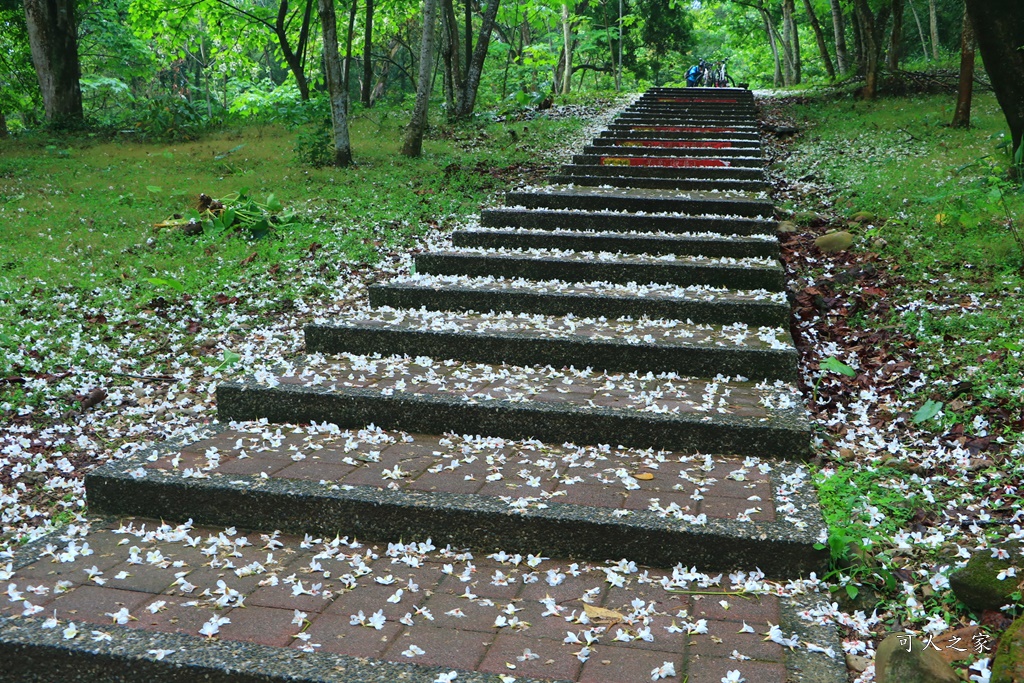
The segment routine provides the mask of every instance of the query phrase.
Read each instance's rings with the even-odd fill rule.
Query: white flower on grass
[[[745,679],[741,674],[740,670],[729,670],[725,676],[721,678],[721,683],[744,683]]]
[[[414,644],[409,646],[406,650],[402,651],[402,655],[409,658],[420,655],[425,654],[425,650],[424,650]]]
[[[173,654],[177,650],[169,649],[159,649],[149,650],[148,653],[154,656],[156,660],[160,661],[164,659],[168,655]]]
[[[991,679],[991,671],[989,667],[990,658],[983,658],[974,663],[969,666],[969,670],[979,672],[970,676],[969,680],[975,683],[989,683]]]
[[[665,678],[675,677],[676,673],[674,663],[670,662],[663,662],[663,664],[659,667],[654,668],[651,672],[651,680],[654,681]]]

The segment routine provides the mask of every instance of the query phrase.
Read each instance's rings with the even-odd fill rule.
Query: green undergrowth
[[[267,294],[244,302],[255,312],[272,312],[281,301],[328,296],[322,278],[270,280],[267,272],[298,272],[288,265],[329,253],[334,272],[341,263],[374,263],[387,249],[407,247],[432,227],[449,227],[521,178],[538,175],[564,139],[582,126],[580,119],[477,122],[460,126],[439,125],[430,129],[422,158],[411,159],[398,155],[406,113],[376,108],[354,119],[352,126],[354,168],[316,168],[301,162],[295,146],[309,143],[311,131],[264,125],[224,130],[191,142],[160,144],[121,139],[101,140],[86,135],[60,139],[23,137],[0,144],[0,375],[18,374],[7,353],[31,341],[76,334],[82,319],[67,308],[86,298],[91,324],[96,324],[97,311],[122,321],[138,310],[159,308],[161,297],[208,299],[231,291],[240,281]],[[220,217],[204,214],[205,231],[198,235],[182,229],[197,212],[200,193],[220,201],[233,213],[248,216],[244,231],[223,225]],[[41,364],[56,367],[75,362],[91,368],[87,354],[69,359],[50,347]],[[16,407],[21,402],[18,385],[8,385],[0,399]]]
[[[890,295],[895,297],[892,320],[870,321],[872,325],[891,324],[918,342],[926,373],[957,385],[956,393],[921,391],[944,407],[931,424],[937,429],[948,429],[961,422],[968,432],[994,431],[1008,437],[1019,431],[1024,414],[1024,388],[1020,379],[1024,370],[1024,330],[1018,322],[1024,318],[1024,199],[1020,168],[1014,168],[1005,119],[991,93],[975,96],[970,130],[949,128],[955,98],[948,96],[920,96],[864,102],[847,99],[813,102],[792,107],[790,112],[805,132],[785,172],[792,178],[805,178],[835,188],[828,196],[809,196],[807,204],[788,208],[832,209],[841,217],[837,226],[855,232],[859,248],[880,253],[904,284]],[[841,218],[865,211],[874,219],[847,225]]]

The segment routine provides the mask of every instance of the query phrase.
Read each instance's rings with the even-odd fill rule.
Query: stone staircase
[[[743,89],[652,89],[543,186],[507,192],[504,206],[483,210],[479,227],[455,230],[450,247],[417,256],[413,272],[371,288],[367,308],[307,326],[304,360],[218,387],[219,424],[98,469],[87,478],[88,503],[98,517],[87,537],[46,538],[25,548],[1,575],[10,587],[0,606],[0,681],[506,681],[557,680],[617,683],[652,680],[838,683],[847,679],[836,632],[799,618],[828,597],[766,588],[765,580],[790,581],[826,570],[827,554],[814,546],[826,530],[803,461],[811,455],[811,429],[794,386],[797,359],[788,330],[788,313],[752,95]]]

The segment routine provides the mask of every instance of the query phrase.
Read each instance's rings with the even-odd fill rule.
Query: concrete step
[[[550,176],[551,182],[588,187],[602,187],[652,189],[658,190],[697,191],[729,191],[753,193],[768,189],[768,185],[763,181],[741,180],[706,180],[698,179],[647,177],[631,173],[627,170],[617,175],[591,175],[559,174]]]
[[[698,150],[704,154],[681,155],[677,153],[673,156],[661,155],[650,155],[635,148],[626,148],[624,154],[574,154],[572,164],[595,166],[636,167],[690,169],[715,169],[715,172],[721,173],[727,170],[735,170],[740,173],[756,173],[762,178],[764,161],[760,156],[731,156],[727,157],[716,155],[714,150]]]
[[[505,204],[509,207],[521,206],[530,209],[571,209],[587,211],[599,211],[603,210],[653,213],[706,214],[760,218],[770,217],[774,210],[770,200],[741,193],[713,192],[696,192],[684,193],[639,189],[632,190],[595,188],[579,189],[563,185],[553,185],[540,188],[527,188],[506,193]]]
[[[761,145],[760,141],[744,140],[680,140],[660,139],[652,136],[640,139],[612,138],[599,137],[592,140],[590,145],[584,149],[608,147],[624,147],[642,149],[708,149],[721,150],[723,154],[730,150],[742,151],[743,155],[752,154],[760,155]]]
[[[558,280],[547,281],[511,280],[491,277],[473,278],[454,276],[417,275],[398,277],[386,284],[371,286],[369,290],[370,305],[374,307],[411,308],[457,311],[487,311],[614,318],[632,316],[688,320],[701,324],[731,324],[739,322],[753,326],[788,327],[790,312],[784,293],[761,290],[735,290],[702,286],[681,287],[674,285],[618,285],[607,283],[569,283]]]
[[[725,132],[730,129],[708,127],[705,131],[697,130],[698,127],[668,126],[635,126],[622,129],[609,128],[599,134],[599,138],[640,139],[689,140],[711,139],[716,140],[743,141],[760,141],[760,134],[755,132]]]
[[[663,113],[649,114],[625,113],[612,121],[612,126],[633,126],[648,125],[694,127],[737,128],[745,131],[759,132],[759,127],[756,119],[744,116],[733,116],[678,112],[673,114]]]
[[[736,258],[749,257],[778,258],[779,248],[777,240],[773,236],[761,235],[750,237],[712,233],[690,233],[676,234],[660,232],[637,232],[625,233],[612,231],[548,230],[513,228],[455,230],[452,234],[453,245],[460,247],[506,248],[521,249],[563,249],[579,251],[601,251],[640,254],[674,254],[678,256],[698,255],[714,257],[727,256]]]
[[[662,115],[670,116],[679,114],[686,115],[728,116],[738,118],[742,118],[753,121],[757,119],[757,108],[751,105],[734,105],[728,104],[720,105],[692,103],[688,104],[647,103],[624,109],[620,115],[647,115],[651,116]]]
[[[283,367],[276,376],[261,372],[216,388],[219,420],[268,420],[272,422],[330,422],[346,428],[372,423],[384,428],[435,434],[449,433],[485,434],[507,438],[533,438],[556,443],[615,443],[630,447],[801,460],[811,457],[810,428],[796,387],[779,381],[757,383],[723,379],[705,380],[681,377],[673,373],[608,373],[543,366],[524,366],[402,356],[359,356],[346,353],[328,356],[311,356],[302,364]]]
[[[188,441],[154,445],[126,461],[89,473],[90,506],[108,516],[130,515],[141,509],[164,519],[356,538],[431,538],[436,546],[552,556],[573,556],[583,561],[625,556],[645,565],[672,566],[680,563],[706,571],[760,569],[782,578],[820,570],[828,558],[812,546],[824,527],[807,471],[801,465],[760,459],[632,449],[620,446],[559,444],[476,435],[432,435],[386,430],[374,425],[355,426],[237,423],[199,429]],[[762,538],[768,530],[777,532],[770,541]],[[675,503],[677,513],[664,512]]]
[[[504,248],[465,248],[448,251],[436,251],[419,254],[415,257],[415,272],[426,274],[480,277],[521,278],[531,280],[560,280],[565,282],[658,283],[686,286],[692,285],[782,291],[785,283],[785,274],[778,260],[767,258],[749,258],[632,254],[544,249],[519,250]]]
[[[682,159],[633,159],[617,157],[605,157],[603,163],[591,164],[576,163],[564,165],[561,170],[562,175],[611,176],[621,176],[720,181],[736,180],[757,181],[763,184],[765,180],[764,171],[760,168],[729,167],[727,161],[706,158],[702,159],[684,160],[689,163],[663,163],[682,161]],[[728,185],[719,189],[729,189]]]
[[[155,517],[109,521],[94,519],[85,538],[57,533],[18,551],[8,583],[26,594],[36,616],[23,616],[25,601],[0,605],[0,652],[5,680],[32,683],[104,681],[246,683],[314,683],[372,681],[496,683],[511,671],[521,683],[544,680],[604,683],[647,683],[653,670],[671,666],[675,674],[665,680],[717,683],[727,670],[736,670],[749,681],[781,683],[796,675],[806,683],[839,683],[845,679],[837,630],[810,626],[799,615],[817,604],[806,598],[777,597],[785,582],[766,580],[759,571],[718,577],[684,569],[650,569],[621,560],[632,540],[626,533],[609,536],[607,564],[529,554],[466,552],[437,547],[422,535],[369,541],[315,535],[272,533],[220,526],[171,525]],[[834,660],[801,647],[792,650],[764,636],[774,627],[838,654]],[[581,624],[586,604],[622,614],[620,624]],[[770,561],[792,552],[778,544],[758,556]],[[667,545],[637,524],[638,538],[649,536],[649,546]],[[727,554],[743,543],[722,538],[719,551]],[[562,522],[558,537],[572,537],[576,522]],[[575,635],[588,646],[565,641],[569,631]],[[47,544],[61,551],[57,561],[47,552]],[[196,496],[205,491],[210,480],[201,480]],[[706,528],[690,535],[713,536]]]
[[[751,328],[745,325],[698,325],[672,320],[586,318],[503,313],[461,313],[387,308],[357,311],[343,318],[306,326],[305,335],[307,353],[402,354],[441,357],[457,348],[460,359],[523,365],[541,363],[559,367],[588,367],[604,371],[627,371],[641,367],[654,372],[673,372],[701,377],[724,375],[763,379],[796,381],[796,352],[788,332],[781,328]]]
[[[669,214],[637,214],[609,211],[553,210],[507,207],[482,210],[480,219],[481,225],[487,227],[515,227],[548,230],[560,228],[579,230],[610,230],[614,231],[682,233],[687,232],[712,232],[721,234],[758,235],[774,235],[777,222],[761,218]]]
[[[650,121],[638,122],[614,122],[606,127],[606,137],[622,132],[650,132],[657,133],[659,137],[663,137],[665,133],[680,134],[714,134],[718,137],[727,138],[752,139],[759,139],[760,135],[758,128],[750,125],[723,125],[709,122],[698,124],[681,124],[664,122],[664,120],[654,123],[658,119],[651,119]]]
[[[724,146],[730,144],[704,141],[694,141],[662,147],[636,143],[636,141],[627,141],[622,145],[603,144],[606,141],[598,141],[602,144],[584,146],[582,152],[584,156],[608,156],[645,158],[650,157],[711,158],[728,161],[745,159],[762,164],[764,163],[760,147],[744,147]]]

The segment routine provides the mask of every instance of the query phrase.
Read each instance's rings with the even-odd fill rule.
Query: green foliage
[[[915,413],[912,419],[915,424],[920,424],[931,419],[940,413],[945,403],[929,399]]]
[[[331,118],[321,118],[317,124],[303,127],[298,132],[294,149],[296,156],[300,163],[315,168],[321,168],[332,165],[334,161],[333,128]]]
[[[198,139],[210,124],[199,109],[185,98],[177,95],[165,95],[147,101],[134,126],[144,140],[159,141],[185,141]]]

